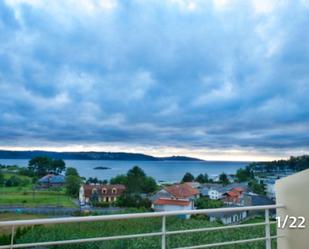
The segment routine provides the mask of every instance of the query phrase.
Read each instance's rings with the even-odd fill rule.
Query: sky
[[[0,149],[41,149],[61,151],[115,151],[138,152],[159,156],[183,155],[212,160],[231,160],[235,161],[270,160],[309,153],[309,31],[309,0],[100,0],[52,0],[0,0]]]

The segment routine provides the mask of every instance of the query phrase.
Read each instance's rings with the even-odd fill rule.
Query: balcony
[[[264,244],[263,248],[270,249],[275,249],[273,241],[277,241],[277,249],[308,249],[309,241],[308,243],[309,231],[304,223],[304,229],[290,229],[288,223],[282,228],[277,230],[276,236],[271,234],[271,228],[277,221],[270,221],[270,210],[276,210],[282,221],[287,217],[309,217],[309,202],[305,197],[304,189],[309,189],[309,170],[279,180],[276,185],[277,205],[257,206],[196,210],[149,213],[119,214],[98,216],[76,217],[28,220],[10,221],[0,222],[0,228],[7,228],[11,229],[10,243],[0,246],[0,249],[19,248],[27,248],[57,246],[57,248],[67,245],[79,245],[96,242],[101,242],[130,240],[146,238],[157,238],[160,242],[157,248],[166,249],[186,249],[209,248],[225,248],[230,245],[239,246],[243,244],[248,245],[257,242],[261,242]],[[26,243],[16,243],[15,238],[17,227],[35,227],[41,225],[46,227],[58,224],[76,224],[77,226],[82,223],[104,222],[126,220],[129,222],[138,219],[155,219],[160,219],[160,227],[158,231],[154,231],[143,233],[136,233],[106,236],[88,237],[87,236],[70,239],[60,240],[55,237],[53,240],[45,241],[34,241]],[[230,225],[226,226],[206,227],[179,229],[169,229],[167,224],[170,217],[185,215],[209,215],[213,213],[224,212],[242,212],[245,211],[262,211],[266,214],[264,222]],[[253,227],[262,227],[265,235],[246,239],[218,241],[206,244],[195,244],[178,247],[170,247],[167,242],[170,237],[176,235],[184,236],[187,234],[201,233],[205,234],[217,231],[226,232],[235,229],[244,229],[243,232]],[[104,243],[100,246],[95,248],[105,248]],[[125,246],[120,248],[126,248]]]

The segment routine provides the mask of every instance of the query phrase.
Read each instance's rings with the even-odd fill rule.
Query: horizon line
[[[232,158],[227,159],[221,158],[223,159],[211,159],[206,156],[203,158],[193,155],[177,154],[161,155],[157,155],[149,153],[134,151],[135,152],[130,151],[120,150],[116,151],[110,150],[97,150],[93,149],[89,150],[70,150],[54,149],[50,149],[28,148],[30,149],[22,148],[17,148],[11,149],[0,147],[0,151],[5,151],[12,152],[16,151],[21,152],[32,152],[39,151],[43,152],[62,153],[92,153],[90,152],[99,153],[117,153],[138,154],[143,154],[141,155],[151,156],[155,158],[177,157],[184,157],[196,159],[203,161],[214,162],[245,162],[249,163],[254,162],[266,162],[278,160],[285,160],[289,158],[287,157],[280,157],[272,159],[270,158],[265,160],[260,158],[253,159],[247,160],[246,159],[242,160],[240,158],[235,160],[231,159]],[[0,159],[4,159],[5,161],[5,158],[0,158]],[[69,159],[65,159],[63,160],[67,160]],[[220,157],[219,154],[218,157]],[[71,159],[74,160],[76,159]]]

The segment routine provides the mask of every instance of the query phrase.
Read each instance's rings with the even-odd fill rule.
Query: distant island
[[[74,160],[112,160],[135,161],[204,161],[200,159],[182,156],[160,157],[156,157],[144,154],[138,153],[114,152],[63,152],[43,151],[39,150],[29,151],[20,151],[0,150],[0,159],[30,159],[34,157],[41,156],[47,156],[55,159]]]
[[[95,170],[107,170],[112,168],[101,166],[97,166],[99,167],[94,167]]]

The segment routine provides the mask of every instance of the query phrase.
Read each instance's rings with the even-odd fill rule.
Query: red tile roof
[[[225,194],[226,196],[225,201],[232,202],[239,202],[242,194],[245,191],[241,188],[233,188],[233,189],[229,191]]]
[[[236,187],[236,188],[231,189],[234,190],[238,192],[244,192],[244,189],[240,187]]]
[[[154,204],[157,205],[166,205],[183,206],[188,206],[192,203],[190,201],[184,200],[168,199],[158,198],[160,199],[155,200]]]
[[[178,198],[188,198],[199,194],[199,191],[196,189],[192,187],[188,184],[184,183],[185,184],[178,184],[166,187],[164,189],[172,195],[173,197]]]
[[[241,194],[237,191],[232,191],[234,190],[227,192],[227,195],[231,197],[239,197],[240,195]]]

